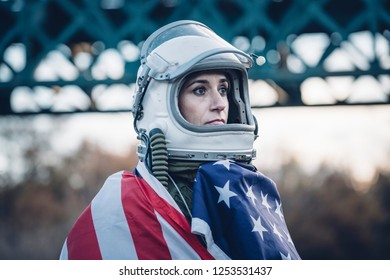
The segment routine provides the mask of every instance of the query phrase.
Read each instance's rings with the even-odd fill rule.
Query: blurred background
[[[201,21],[238,48],[257,56],[257,65],[249,71],[252,108],[260,124],[260,136],[256,141],[257,157],[253,164],[277,183],[283,202],[284,213],[294,242],[303,259],[390,259],[390,0],[243,0],[131,0],[32,0],[0,0],[0,259],[58,259],[62,245],[72,224],[98,191],[108,175],[123,169],[131,170],[135,165],[137,140],[132,127],[131,103],[139,56],[139,49],[146,37],[159,27],[176,20],[189,19]]]

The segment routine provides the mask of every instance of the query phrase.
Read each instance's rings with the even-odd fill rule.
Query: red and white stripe
[[[100,191],[81,215],[71,230],[64,244],[61,254],[59,259],[184,259],[213,259],[212,255],[204,248],[195,235],[191,233],[190,225],[171,196],[158,180],[149,173],[144,164],[140,162],[136,167],[142,178],[135,176],[132,172],[124,171],[111,175],[106,181]]]

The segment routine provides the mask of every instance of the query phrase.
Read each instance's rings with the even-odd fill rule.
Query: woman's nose
[[[227,98],[223,96],[219,93],[218,89],[214,89],[212,94],[211,107],[210,105],[211,110],[216,110],[221,111],[225,109],[227,105]]]

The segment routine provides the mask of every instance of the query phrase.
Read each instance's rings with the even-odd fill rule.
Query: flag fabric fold
[[[171,259],[213,259],[213,257],[200,242],[198,238],[190,230],[190,225],[173,199],[157,179],[150,174],[143,163],[139,162],[134,173],[126,171],[119,172],[109,177],[91,203],[78,219],[72,228],[62,248],[60,259],[122,259],[140,259],[158,260]]]
[[[256,170],[253,166],[224,161],[203,164],[198,170],[194,184],[193,210],[191,226],[172,197],[160,182],[149,171],[141,160],[133,172],[122,171],[108,177],[102,188],[74,224],[64,243],[59,259],[115,259],[119,260],[130,259],[134,260],[197,259],[300,259],[292,242],[284,220],[280,198],[274,183]]]
[[[256,170],[254,166],[225,160],[203,164],[198,171],[194,184],[192,233],[203,235],[209,249],[217,247],[221,254],[233,259],[300,259],[290,236],[283,214],[282,205],[278,191],[274,182]]]

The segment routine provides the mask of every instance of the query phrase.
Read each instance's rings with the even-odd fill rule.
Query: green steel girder
[[[390,49],[390,0],[243,0],[149,0],[145,1],[135,0],[130,1],[122,0],[1,0],[0,5],[0,115],[40,113],[61,113],[128,110],[124,108],[105,110],[97,107],[92,93],[97,86],[108,86],[118,84],[129,86],[135,81],[138,64],[137,57],[123,60],[123,74],[114,77],[106,76],[96,78],[93,70],[101,60],[103,53],[110,49],[118,50],[121,43],[126,42],[136,47],[151,33],[160,26],[175,20],[186,19],[198,20],[209,26],[224,38],[240,47],[237,38],[244,41],[245,51],[268,58],[276,55],[276,61],[269,59],[261,66],[256,67],[250,71],[250,78],[264,81],[285,93],[287,97],[283,102],[277,100],[272,104],[263,106],[300,106],[307,105],[302,98],[301,86],[308,78],[349,77],[356,79],[363,76],[369,76],[381,83],[384,98],[356,104],[390,104]],[[39,104],[32,109],[19,110],[15,108],[14,96],[17,89],[26,89],[33,102],[38,88],[48,88],[52,95],[67,86],[76,85],[90,100],[90,104],[81,109],[54,110],[50,104]],[[322,51],[315,64],[306,62],[305,54],[299,53],[292,46],[302,34],[323,34],[328,43]],[[75,73],[71,77],[51,76],[41,76],[37,74],[39,67],[52,56],[53,52],[60,53]],[[363,57],[364,65],[355,64],[347,69],[331,70],[326,65],[329,58],[337,52],[346,49]],[[351,36],[360,32],[366,32],[372,36],[366,47],[367,52],[351,40]],[[88,55],[88,65],[84,68],[76,63],[76,56],[82,52]],[[299,62],[300,71],[287,65],[290,57]],[[356,103],[336,100],[332,105]],[[18,58],[9,54],[17,49]],[[379,40],[382,47],[382,51],[378,51]],[[387,52],[383,50],[383,41],[387,47]]]

